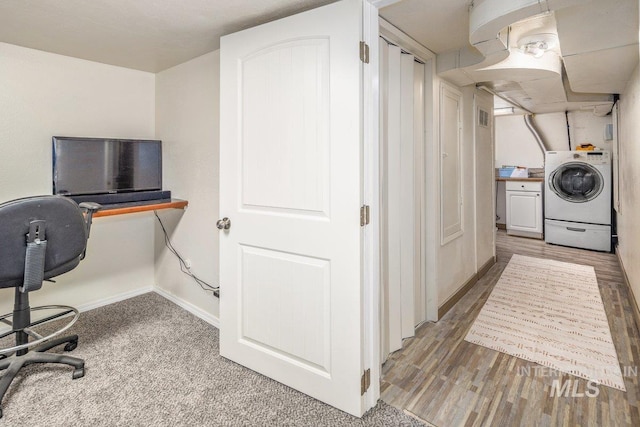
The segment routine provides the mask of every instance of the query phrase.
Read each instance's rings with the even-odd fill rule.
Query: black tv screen
[[[157,190],[162,190],[162,155],[161,140],[140,140],[66,137],[54,136],[53,141],[53,193],[59,195],[75,196],[80,195],[105,194]]]

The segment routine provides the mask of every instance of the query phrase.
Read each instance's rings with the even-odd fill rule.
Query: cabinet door
[[[542,217],[541,212],[542,206],[540,193],[528,192],[513,192],[509,191],[507,194],[507,229],[535,232],[542,232]]]

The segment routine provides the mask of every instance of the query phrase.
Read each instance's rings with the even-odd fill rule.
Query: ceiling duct
[[[494,88],[503,96],[536,113],[544,113],[593,107],[596,115],[610,108],[613,90],[607,90],[613,83],[620,85],[630,73],[619,72],[620,79],[599,79],[599,87],[594,86],[576,71],[581,90],[591,87],[595,90],[584,90],[585,94],[577,94],[571,88],[574,84],[573,77],[569,86],[564,68],[567,59],[572,65],[581,58],[565,57],[564,34],[595,32],[599,34],[607,30],[603,28],[592,29],[583,22],[597,22],[597,20],[582,20],[580,30],[573,29],[577,25],[575,17],[567,24],[563,24],[563,34],[560,34],[560,23],[555,23],[558,12],[564,21],[575,14],[592,18],[594,14],[613,9],[604,15],[616,15],[605,22],[621,22],[623,13],[637,17],[637,8],[635,15],[629,11],[632,0],[619,0],[620,4],[606,6],[602,2],[578,0],[474,0],[469,8],[469,47],[437,55],[436,70],[439,76],[460,86],[478,83],[494,86],[490,83],[511,81],[516,88],[507,92]],[[605,69],[608,74],[600,73],[604,77],[616,72],[609,61],[590,60],[588,67],[595,70]],[[600,40],[591,41],[590,37],[583,37],[582,49],[592,51],[591,45],[598,46],[608,44]],[[620,68],[625,71],[631,63],[637,64],[637,40],[635,40],[635,57],[620,62]],[[624,47],[616,50],[625,52],[633,47]],[[573,42],[576,38],[565,35]],[[570,44],[572,51],[579,49]],[[609,53],[603,52],[605,60]],[[637,24],[634,32],[637,39]],[[631,22],[629,17],[624,23]],[[590,40],[586,45],[583,40]]]
[[[581,110],[585,110],[592,109],[595,116],[606,116],[610,111],[614,102],[614,94],[588,93],[577,93],[572,90],[567,77],[565,70],[563,70],[562,79],[568,102],[579,104]]]

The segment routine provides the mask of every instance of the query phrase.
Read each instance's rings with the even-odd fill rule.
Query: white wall
[[[0,202],[28,196],[52,193],[51,139],[53,135],[141,138],[154,138],[155,116],[154,74],[131,70],[0,43]],[[74,271],[59,277],[56,284],[47,283],[32,296],[33,305],[41,303],[62,303],[86,308],[103,300],[151,289],[153,282],[153,232],[149,215],[140,214],[116,218],[97,218],[94,222],[87,257]],[[12,302],[11,289],[2,290],[0,308],[4,312],[10,311]]]
[[[438,245],[436,251],[437,276],[436,280],[438,292],[437,298],[439,307],[455,294],[476,272],[476,241],[475,218],[476,210],[475,199],[475,149],[473,125],[474,121],[473,96],[476,91],[474,87],[466,87],[461,90],[463,94],[462,107],[463,111],[462,162],[463,171],[462,178],[463,186],[462,190],[463,194],[463,232],[461,236],[443,245],[439,244],[439,235],[436,240]],[[485,166],[493,170],[492,163]],[[438,201],[437,210],[439,216],[440,209]],[[493,210],[489,203],[487,208]]]
[[[493,259],[495,255],[495,212],[494,207],[495,173],[492,167],[494,158],[493,115],[493,96],[483,90],[475,92],[475,111],[470,124],[474,128],[475,178],[475,222],[476,244],[476,272]],[[483,127],[478,124],[478,107],[489,113],[489,127]]]
[[[533,136],[524,123],[524,115],[509,115],[495,117],[496,168],[505,165],[515,165],[533,168],[544,168],[544,157]],[[572,150],[578,145],[590,143],[606,150],[611,150],[611,141],[604,141],[604,129],[606,124],[612,124],[611,116],[597,117],[590,111],[571,111],[569,115],[569,125]],[[567,129],[565,113],[535,114],[534,120],[542,138],[552,151],[569,150]]]
[[[515,165],[536,168],[543,167],[544,157],[539,148],[534,138],[524,125],[524,116],[520,115],[511,115],[507,116],[495,116],[495,164],[497,168],[503,165]]]
[[[640,71],[637,66],[632,77],[624,92],[621,94],[619,106],[619,130],[618,135],[620,142],[620,174],[619,183],[620,212],[617,216],[617,228],[619,239],[618,251],[632,288],[637,304],[640,305],[640,243],[640,222],[638,221],[640,209],[640,124],[638,120],[640,116]]]
[[[218,285],[219,274],[218,263],[219,238],[215,223],[219,215],[218,191],[219,176],[219,51],[215,51],[162,72],[156,75],[156,137],[163,140],[164,154],[164,187],[172,191],[173,197],[189,200],[187,211],[161,211],[160,215],[171,236],[172,242],[183,257],[192,260],[192,272],[210,284]],[[179,303],[187,305],[215,323],[218,316],[218,299],[203,290],[189,277],[181,273],[178,260],[165,247],[160,227],[156,225],[155,268],[156,285],[161,292],[177,299]]]

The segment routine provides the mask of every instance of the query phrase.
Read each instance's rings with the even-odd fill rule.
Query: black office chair
[[[74,307],[60,306],[29,307],[29,292],[40,289],[44,281],[74,269],[84,257],[93,214],[101,207],[95,203],[83,203],[78,205],[71,199],[60,196],[39,196],[15,200],[0,204],[0,288],[15,287],[15,299],[13,312],[0,317],[0,322],[10,325],[12,330],[0,335],[0,339],[15,335],[15,346],[0,350],[0,370],[6,370],[0,380],[0,403],[19,370],[24,366],[36,363],[60,363],[74,366],[73,379],[84,377],[84,360],[62,354],[45,353],[45,351],[65,343],[64,350],[71,351],[77,347],[78,335],[53,339],[69,328],[78,319],[78,312]],[[56,323],[56,330],[44,336],[33,329],[66,316],[68,321],[62,327]],[[31,322],[31,312],[38,310],[55,310],[55,314]]]

